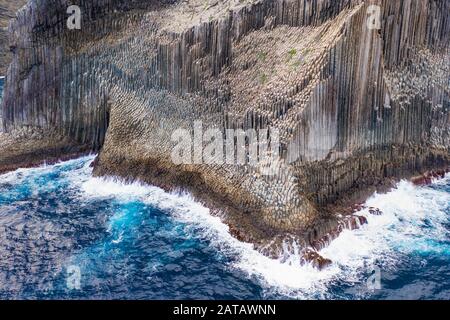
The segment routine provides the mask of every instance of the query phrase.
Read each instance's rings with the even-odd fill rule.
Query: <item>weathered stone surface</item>
[[[82,145],[71,139],[66,136],[62,136],[55,132],[47,131],[42,131],[35,128],[31,130],[26,128],[21,128],[8,133],[0,132],[0,146],[1,150],[0,161],[0,174],[19,168],[34,167],[42,164],[43,160],[47,164],[51,164],[60,161],[67,160],[82,155],[87,154],[91,151],[90,146]]]
[[[23,128],[55,131],[59,135],[100,152],[95,168],[96,175],[118,175],[128,179],[139,179],[169,189],[187,189],[207,205],[218,210],[238,238],[266,245],[271,238],[289,233],[304,240],[303,246],[319,247],[342,231],[334,210],[327,206],[337,201],[359,202],[367,193],[392,183],[392,179],[412,176],[432,168],[448,168],[450,144],[450,58],[450,0],[373,1],[351,0],[169,1],[69,1],[83,8],[82,30],[68,30],[65,26],[67,0],[31,0],[9,27],[15,55],[9,69],[2,108],[3,130],[9,132]],[[191,129],[195,120],[201,120],[205,128],[216,127],[223,131],[230,128],[250,129],[273,128],[280,130],[282,160],[271,163],[277,170],[274,176],[263,175],[264,166],[208,165],[204,164],[174,165],[170,156],[175,143],[171,139],[172,132],[180,128]],[[381,6],[381,30],[367,28],[368,6],[373,4]],[[365,221],[348,217],[351,229]]]
[[[12,58],[12,54],[10,52],[8,36],[8,26],[9,20],[15,16],[15,12],[26,3],[26,0],[0,0],[0,76],[6,75],[7,68],[10,63]]]
[[[434,170],[427,171],[421,175],[419,176],[414,177],[410,180],[416,185],[424,185],[431,184],[434,180],[444,178],[447,173],[450,172],[449,168],[446,169]]]

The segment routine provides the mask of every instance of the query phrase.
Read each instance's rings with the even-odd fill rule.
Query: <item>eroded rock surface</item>
[[[25,4],[27,0],[0,0],[0,76],[4,76],[10,63],[12,58],[12,54],[10,51],[8,36],[8,26],[10,19],[15,17],[15,12]]]
[[[384,186],[393,179],[415,175],[431,168],[445,168],[449,165],[450,135],[450,58],[450,0],[372,1],[353,0],[157,1],[99,1],[31,0],[9,27],[15,55],[9,68],[2,109],[3,131],[10,133],[25,127],[31,130],[50,131],[93,150],[101,150],[95,168],[96,175],[115,175],[130,179],[139,179],[170,190],[186,189],[222,216],[236,236],[264,247],[279,235],[292,234],[304,240],[304,248],[329,241],[346,226],[336,221],[339,212],[327,209],[330,203],[361,197],[374,188]],[[270,164],[276,174],[264,174],[264,162],[255,166],[226,164],[173,164],[171,154],[175,144],[171,138],[174,131],[181,128],[192,130],[194,122],[200,120],[205,128],[234,129],[278,129],[280,134],[280,159]],[[79,4],[82,10],[82,30],[68,30],[66,9],[69,4]],[[368,28],[369,5],[381,6],[381,29]],[[308,251],[304,255],[319,266],[326,266],[329,262]],[[3,152],[0,156],[0,164],[15,161]],[[364,222],[347,215],[344,220]]]

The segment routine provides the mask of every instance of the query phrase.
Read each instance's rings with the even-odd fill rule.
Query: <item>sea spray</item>
[[[332,266],[321,272],[307,265],[302,267],[299,263],[301,255],[291,254],[285,261],[273,260],[266,257],[254,250],[252,245],[240,242],[230,235],[228,227],[218,218],[210,215],[209,210],[196,202],[187,194],[169,194],[158,188],[145,186],[139,183],[127,184],[112,179],[92,178],[85,185],[85,190],[96,190],[91,195],[109,193],[121,197],[132,195],[142,197],[142,200],[167,212],[208,238],[217,249],[238,257],[230,267],[238,268],[245,271],[250,276],[255,276],[266,288],[269,292],[276,292],[298,298],[319,297],[329,297],[327,285],[336,282],[343,281],[347,283],[364,283],[367,269],[375,265],[386,270],[394,270],[399,255],[415,250],[421,250],[432,247],[432,238],[445,240],[449,238],[444,226],[448,216],[448,205],[450,201],[450,193],[423,187],[417,187],[406,181],[400,182],[395,189],[386,194],[375,194],[367,202],[367,208],[372,207],[380,208],[384,215],[377,216],[371,215],[368,208],[358,213],[367,218],[369,223],[358,230],[347,230],[320,253],[334,262]],[[421,229],[426,218],[433,224],[433,231]],[[447,183],[450,178],[447,174],[445,179],[437,183]],[[446,248],[435,248],[436,252],[445,252]],[[371,293],[362,291],[361,296]]]
[[[165,192],[161,189],[139,183],[124,183],[117,179],[92,177],[91,163],[94,155],[53,165],[30,169],[22,169],[0,176],[0,218],[10,242],[1,242],[0,247],[8,243],[20,249],[23,245],[17,240],[27,236],[20,231],[31,222],[20,222],[25,217],[36,220],[33,224],[52,231],[52,237],[36,248],[64,245],[55,257],[46,257],[59,263],[51,268],[53,274],[43,273],[33,280],[33,273],[16,275],[15,293],[0,288],[2,297],[88,297],[147,298],[151,297],[244,298],[360,298],[400,296],[400,292],[388,287],[398,273],[406,287],[409,281],[404,266],[426,266],[430,272],[449,260],[449,175],[428,187],[417,187],[406,181],[400,182],[394,190],[386,194],[375,194],[366,203],[367,207],[379,208],[384,214],[377,216],[371,215],[368,208],[358,213],[366,217],[369,223],[358,230],[344,232],[320,253],[333,261],[333,265],[322,271],[300,265],[298,253],[287,256],[283,261],[269,259],[253,249],[251,244],[241,242],[231,236],[228,227],[188,194]],[[66,271],[78,268],[81,276],[81,290],[69,290],[66,286]],[[373,267],[381,269],[381,290],[373,291],[366,283]],[[445,280],[436,280],[434,296],[445,298]],[[80,232],[65,238],[63,234],[81,224]],[[26,291],[26,284],[20,280],[38,283],[32,291]],[[439,279],[439,274],[422,272],[425,279]],[[37,208],[34,214],[22,214],[29,208]],[[134,283],[142,283],[142,288],[129,289]],[[9,260],[4,262],[19,263],[21,259]],[[420,292],[416,289],[408,291],[411,295]],[[189,286],[189,279],[197,279]],[[77,210],[84,210],[82,215],[77,214]],[[16,271],[25,266],[14,266]],[[24,251],[30,258],[31,252]]]

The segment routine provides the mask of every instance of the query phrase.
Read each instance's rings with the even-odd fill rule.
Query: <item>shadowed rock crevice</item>
[[[68,30],[65,26],[67,1],[31,0],[11,24],[10,33],[15,53],[9,69],[2,107],[3,130],[13,141],[18,129],[57,134],[55,141],[68,141],[84,150],[101,150],[95,166],[94,174],[119,176],[129,180],[138,179],[171,190],[187,190],[222,217],[237,238],[254,243],[263,252],[279,252],[280,242],[288,234],[306,250],[315,250],[318,243],[327,243],[344,229],[363,224],[358,217],[347,216],[345,205],[362,201],[370,192],[392,186],[393,181],[422,173],[433,168],[448,168],[450,143],[450,59],[450,21],[448,17],[450,2],[446,0],[374,1],[351,0],[169,1],[72,1],[83,9],[82,30]],[[201,120],[204,128],[217,128],[225,134],[226,129],[278,129],[280,134],[279,160],[268,163],[277,170],[275,175],[264,175],[265,165],[197,164],[175,165],[170,157],[173,149],[172,132],[181,128],[191,132],[195,121]],[[380,5],[381,30],[367,27],[369,5]],[[0,158],[9,170],[18,155],[3,147],[8,153]],[[314,260],[318,266],[328,264],[311,251],[305,251],[305,259]],[[47,149],[36,143],[35,154],[42,158]]]

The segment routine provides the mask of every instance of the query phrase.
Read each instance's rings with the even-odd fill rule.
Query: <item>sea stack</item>
[[[6,75],[5,91],[1,107],[0,172],[97,151],[94,173],[99,176],[115,176],[130,180],[138,180],[170,190],[185,190],[220,215],[239,239],[250,242],[270,256],[278,254],[275,246],[288,237],[304,243],[305,248],[331,240],[344,228],[355,228],[366,221],[346,213],[346,207],[358,203],[375,190],[385,188],[399,179],[413,177],[431,170],[447,170],[450,162],[450,0],[268,0],[190,1],[46,0],[30,0],[11,21],[9,27],[10,49],[13,56]],[[190,140],[208,146],[207,130],[217,130],[237,154],[236,136],[226,140],[227,132],[256,132],[260,140],[266,139],[267,150],[258,145],[258,162],[240,163],[220,159],[217,149],[210,162],[194,151],[185,163],[174,163],[173,150],[179,143],[173,133],[187,131]],[[69,5],[80,6],[81,29],[67,27]],[[245,150],[252,150],[255,142],[247,136],[243,141]],[[202,135],[195,137],[195,126],[201,125]],[[309,253],[320,266],[328,263]]]

